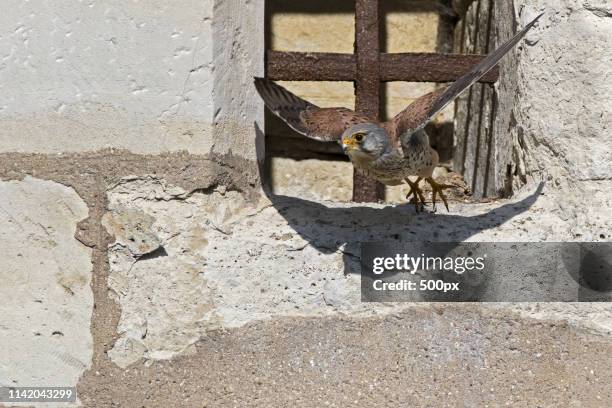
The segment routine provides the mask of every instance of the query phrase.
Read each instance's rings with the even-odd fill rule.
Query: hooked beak
[[[342,147],[345,152],[348,150],[353,149],[355,146],[355,142],[353,139],[347,138],[342,140]]]

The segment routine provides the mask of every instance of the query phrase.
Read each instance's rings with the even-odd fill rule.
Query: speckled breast
[[[398,185],[403,183],[406,177],[416,175],[417,168],[414,166],[415,162],[403,157],[394,157],[392,158],[382,158],[369,163],[363,167],[359,166],[366,174],[367,176],[375,179],[387,185]]]

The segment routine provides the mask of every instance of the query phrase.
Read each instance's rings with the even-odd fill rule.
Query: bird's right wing
[[[417,99],[405,109],[394,117],[390,124],[394,134],[398,137],[406,133],[412,133],[424,128],[429,121],[462,93],[471,86],[489,71],[496,66],[503,56],[509,52],[523,37],[527,32],[538,20],[544,14],[540,14],[511,39],[494,51],[488,55],[479,63],[449,86],[425,95]]]
[[[300,98],[283,87],[269,80],[262,78],[255,78],[255,87],[269,109],[297,132],[310,138],[321,141],[339,141],[344,131],[355,124],[370,122],[366,117],[362,116],[347,108],[321,108],[305,100]]]

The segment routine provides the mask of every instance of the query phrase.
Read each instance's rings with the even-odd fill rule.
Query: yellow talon
[[[409,199],[411,195],[415,195],[412,200],[415,206],[415,210],[418,212],[419,208],[424,209],[425,204],[425,200],[422,191],[418,186],[419,182],[423,179],[419,176],[416,181],[412,182],[406,178],[405,180],[408,184],[410,186],[410,190],[407,195],[405,199]],[[420,199],[420,205],[418,204]]]
[[[442,184],[437,183],[431,176],[425,179],[431,186],[432,190],[432,202],[434,210],[436,206],[436,195],[439,194],[448,212],[449,208],[447,200],[443,192],[444,189],[456,187],[452,185]]]

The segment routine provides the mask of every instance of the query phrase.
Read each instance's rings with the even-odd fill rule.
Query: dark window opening
[[[266,0],[266,77],[279,81],[297,94],[322,106],[348,106],[385,120],[410,102],[410,98],[434,90],[438,84],[454,80],[478,60],[479,56],[458,54],[485,54],[492,46],[492,0],[464,1],[465,15],[453,8],[451,0],[432,1],[364,0],[331,2],[320,0],[299,1]],[[461,98],[443,119],[432,122],[427,128],[432,145],[439,153],[443,164],[464,176],[469,186],[480,196],[489,195],[494,147],[492,135],[495,96],[491,84],[477,84]],[[274,173],[270,167],[274,158],[289,158],[294,160],[317,159],[340,163],[349,161],[336,143],[322,143],[308,139],[294,132],[266,110],[266,160],[268,171],[268,183],[275,184]],[[371,181],[355,176],[352,198],[356,201],[373,201],[383,198],[382,189]],[[492,72],[483,81],[493,83],[498,72]]]

